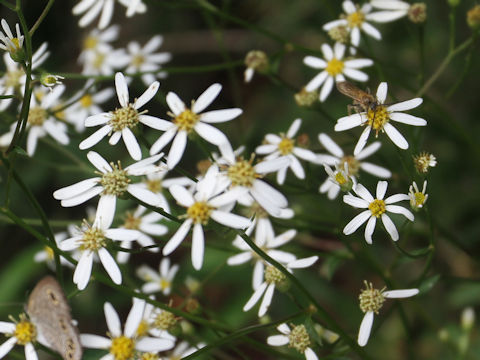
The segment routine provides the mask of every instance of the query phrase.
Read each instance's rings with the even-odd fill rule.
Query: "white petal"
[[[393,213],[401,214],[411,221],[414,221],[414,216],[412,212],[411,212],[407,209],[401,206],[395,205],[387,205],[386,208],[387,211]]]
[[[178,163],[181,159],[183,155],[186,146],[187,140],[187,131],[179,131],[173,140],[171,148],[168,157],[167,161],[167,165],[169,169],[173,169]]]
[[[266,197],[271,203],[279,207],[285,207],[288,205],[288,201],[286,197],[277,190],[265,182],[261,180],[255,180],[251,191],[257,194],[262,194],[262,197]]]
[[[360,326],[358,337],[358,342],[359,346],[365,346],[367,343],[370,335],[371,329],[373,324],[374,314],[372,311],[368,311],[363,318],[363,319]]]
[[[306,56],[303,60],[304,64],[310,67],[317,69],[322,69],[326,68],[327,64],[327,62],[323,59],[313,56]]]
[[[201,112],[213,102],[218,95],[222,88],[221,84],[216,83],[214,84],[213,84],[202,93],[195,102],[192,108],[192,111],[197,114]]]
[[[95,145],[96,144],[108,134],[112,130],[111,126],[107,124],[95,132],[84,140],[79,144],[79,149],[83,150],[91,147]]]
[[[203,138],[207,141],[213,144],[218,146],[224,143],[228,142],[228,138],[226,137],[224,133],[219,130],[211,125],[205,123],[199,122],[195,125],[194,130]]]
[[[138,239],[142,234],[141,232],[137,230],[120,228],[117,228],[113,229],[107,229],[105,232],[105,236],[110,239],[120,241],[133,241]]]
[[[132,131],[128,128],[124,128],[121,133],[122,135],[123,140],[132,159],[137,160],[137,161],[141,159],[142,155],[140,147]]]
[[[262,174],[270,173],[271,172],[275,172],[283,168],[288,166],[290,163],[289,157],[283,156],[278,158],[258,163],[254,166],[256,172]]]
[[[17,340],[16,337],[10,337],[8,340],[3,343],[0,347],[0,358],[3,358],[15,345]]]
[[[397,230],[394,224],[390,218],[385,214],[382,214],[381,216],[382,222],[385,228],[389,234],[393,241],[397,241],[399,239],[399,235]]]
[[[305,89],[308,93],[317,89],[322,85],[329,75],[326,71],[322,71],[313,78],[313,79],[309,81],[305,87]]]
[[[321,47],[322,54],[323,52],[324,58],[328,61],[330,61],[334,56],[333,49],[327,43],[323,43]]]
[[[164,256],[166,256],[173,252],[180,244],[188,233],[190,229],[192,224],[192,220],[190,219],[185,220],[176,232],[164,247],[162,252]]]
[[[358,185],[353,188],[354,192],[369,203],[371,203],[374,199],[373,197],[367,189],[361,184],[356,184]]]
[[[368,23],[367,22],[363,22],[361,26],[362,30],[366,32],[367,34],[371,36],[377,40],[381,40],[382,38],[381,33],[374,27]]]
[[[129,105],[129,94],[128,87],[127,83],[123,74],[119,72],[118,71],[115,75],[115,85],[118,99],[121,106],[125,108]]]
[[[183,112],[186,108],[184,103],[183,102],[178,96],[178,95],[172,92],[169,92],[166,97],[166,101],[168,105],[172,111],[176,116]]]
[[[118,266],[115,260],[105,248],[98,249],[98,253],[100,260],[106,271],[112,280],[116,285],[121,284],[122,280],[122,275]]]
[[[25,345],[25,350],[24,348],[25,356],[26,360],[38,360],[38,356],[34,347],[32,343],[30,342],[26,344]]]
[[[372,13],[366,15],[366,19],[369,20],[379,23],[384,23],[393,21],[398,19],[406,15],[407,15],[407,11],[403,10],[400,10],[396,11],[380,11]]]
[[[403,113],[390,113],[389,116],[391,120],[402,123],[410,125],[419,126],[425,126],[427,125],[427,121],[425,119]]]
[[[113,307],[110,302],[105,302],[104,307],[104,311],[108,329],[112,337],[118,337],[122,335],[120,318],[119,317],[117,313]]]
[[[390,196],[386,199],[384,200],[386,204],[392,204],[401,201],[410,200],[410,197],[406,194],[396,194]]]
[[[376,152],[381,147],[381,143],[378,141],[377,141],[363,148],[362,151],[359,152],[356,157],[357,160],[362,160],[368,157]]]
[[[146,304],[145,300],[134,299],[132,307],[127,317],[124,328],[124,335],[127,337],[132,338],[135,334],[139,326],[143,316]]]
[[[343,232],[345,235],[349,235],[353,233],[366,221],[371,217],[371,212],[370,210],[366,210],[356,216],[344,227]]]
[[[247,311],[249,310],[257,303],[264,293],[268,285],[265,281],[255,290],[251,297],[243,307],[243,311]]]
[[[158,207],[162,207],[163,203],[156,194],[147,189],[140,184],[132,184],[128,186],[127,191],[134,197],[146,203],[147,204]]]
[[[93,115],[86,118],[84,123],[85,127],[91,127],[105,124],[109,121],[111,117],[109,113],[102,113],[94,115]]]
[[[231,109],[215,110],[203,113],[200,116],[200,120],[209,123],[217,123],[229,121],[237,117],[242,114],[242,110],[238,108],[229,108]]]
[[[355,147],[354,152],[354,156],[356,156],[362,151],[366,144],[369,136],[370,135],[371,127],[369,126],[367,126],[362,133]]]
[[[419,290],[415,288],[413,289],[412,289],[392,290],[383,292],[383,296],[386,298],[405,298],[413,296],[418,294]]]
[[[377,99],[382,105],[385,101],[387,96],[388,86],[386,82],[381,82],[378,87],[377,89],[376,96]]]
[[[108,229],[110,226],[112,224],[116,208],[116,196],[108,194],[110,195],[101,195],[98,203],[95,218],[95,223],[97,223],[99,228],[104,229]]]
[[[139,98],[135,101],[135,106],[134,104],[135,109],[139,109],[140,108],[154,97],[158,90],[160,85],[158,81],[155,81],[155,82],[151,84]]]
[[[239,265],[245,263],[250,260],[252,259],[252,254],[249,252],[243,252],[236,255],[232,256],[227,259],[227,264],[231,266]]]
[[[304,352],[304,354],[306,358],[306,360],[318,360],[318,358],[316,354],[314,352],[310,347],[307,347]]]
[[[93,258],[93,253],[89,251],[84,251],[81,256],[75,269],[73,276],[73,281],[77,286],[79,290],[84,290],[87,285],[90,278],[92,268]]]
[[[318,259],[320,257],[316,256],[312,256],[310,257],[304,258],[295,260],[287,264],[287,267],[291,269],[301,268],[305,268],[310,266],[314,264]]]
[[[333,88],[334,80],[330,75],[326,80],[323,86],[319,95],[319,98],[321,102],[325,101],[328,96]]]
[[[111,339],[105,337],[92,334],[81,334],[80,336],[80,340],[82,345],[87,348],[102,349],[107,349],[110,347],[112,343]]]
[[[369,204],[369,202],[361,198],[356,197],[350,194],[347,194],[343,196],[343,200],[345,203],[357,208],[368,208]]]
[[[375,228],[376,222],[376,217],[372,216],[368,221],[366,226],[365,229],[364,235],[365,239],[368,244],[372,244],[373,240],[372,241],[372,236]]]
[[[286,134],[287,138],[293,138],[296,134],[300,128],[302,121],[300,118],[296,118],[298,119],[295,119],[289,128]]]
[[[373,64],[373,61],[370,59],[355,59],[351,60],[348,60],[344,62],[346,68],[351,68],[356,69],[374,65]]]
[[[342,131],[350,129],[361,125],[364,121],[364,120],[360,114],[354,114],[338,119],[336,124],[334,128],[335,131]]]
[[[191,193],[186,189],[182,186],[174,184],[169,189],[170,193],[179,204],[185,207],[189,207],[194,204],[195,201]]]
[[[191,254],[192,262],[193,267],[197,270],[200,270],[202,267],[204,259],[204,235],[203,228],[201,224],[195,224],[193,229]]]
[[[103,173],[110,172],[114,171],[113,170],[109,163],[99,154],[93,151],[88,151],[87,156],[88,160],[94,165],[96,169]]]
[[[422,105],[423,99],[421,98],[415,98],[413,99],[394,104],[387,107],[387,111],[391,112],[404,111],[412,109],[418,107],[421,103]]]
[[[150,150],[150,155],[152,155],[156,154],[162,150],[172,139],[174,137],[178,130],[176,126],[173,126],[170,128],[155,141]]]
[[[376,198],[379,199],[383,199],[387,190],[388,184],[388,182],[386,181],[380,181],[377,183],[376,192]]]
[[[57,190],[53,193],[53,197],[58,200],[62,200],[66,199],[73,198],[86,192],[96,188],[97,183],[99,182],[100,178],[90,178],[92,179],[87,179],[72,185]],[[103,189],[102,187],[98,186],[100,193]],[[95,194],[90,197],[96,196]],[[90,198],[83,200],[85,201]]]
[[[242,229],[247,228],[250,224],[250,220],[242,216],[234,214],[227,212],[217,210],[213,210],[211,214],[211,218],[217,222],[223,225],[236,229]]]
[[[264,265],[262,261],[256,261],[255,264],[252,279],[252,286],[254,290],[258,289],[261,285],[263,283],[264,271]]]
[[[340,147],[327,135],[325,133],[321,133],[320,135],[319,133],[319,139],[320,143],[324,146],[326,150],[335,156],[339,158],[343,157],[344,153]]]
[[[136,349],[143,352],[156,352],[168,350],[173,348],[175,344],[173,340],[161,338],[154,337],[144,337],[139,339],[136,343]],[[185,354],[182,355],[186,356]]]
[[[264,316],[266,313],[271,303],[273,296],[275,288],[275,284],[273,284],[275,283],[269,284],[265,292],[261,303],[259,308],[258,315],[260,317]]]
[[[384,125],[384,129],[388,136],[396,146],[403,150],[408,149],[409,145],[407,141],[400,132],[389,123],[388,123]]]
[[[281,346],[286,345],[289,343],[289,339],[288,336],[282,335],[275,335],[273,336],[269,336],[267,339],[267,343],[272,346]]]
[[[368,76],[368,75],[363,72],[362,71],[351,68],[348,68],[346,67],[343,72],[344,75],[352,79],[363,82],[367,81],[369,77]]]
[[[360,168],[364,171],[378,177],[383,178],[389,178],[393,175],[392,174],[388,169],[369,163],[365,162],[360,164]]]
[[[171,128],[175,127],[172,123],[172,122],[165,120],[152,116],[144,114],[140,114],[142,115],[139,115],[139,121],[144,124],[152,128],[157,130],[166,131]]]

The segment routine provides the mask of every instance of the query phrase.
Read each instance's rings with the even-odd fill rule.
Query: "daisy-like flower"
[[[33,156],[35,152],[37,144],[39,138],[49,135],[58,142],[63,145],[69,144],[69,138],[67,134],[67,126],[62,122],[56,120],[52,113],[55,113],[55,108],[59,103],[59,99],[65,89],[64,85],[60,85],[50,92],[46,93],[41,90],[36,92],[39,96],[40,100],[35,96],[31,96],[29,112],[27,120],[27,127],[28,131],[26,149],[29,156]],[[11,127],[10,131],[0,137],[0,146],[8,146],[12,140],[17,123],[13,123]]]
[[[23,67],[18,63],[12,60],[8,53],[3,55],[6,70],[0,80],[0,95],[11,95],[16,93],[23,97],[26,75]],[[48,45],[45,41],[34,53],[32,57],[32,70],[37,69],[48,57],[50,53],[47,49]],[[3,99],[0,103],[0,111],[4,111],[9,106],[13,100],[11,97],[7,99]]]
[[[116,69],[124,68],[128,63],[129,57],[126,53],[125,49],[122,48],[118,49],[104,50],[100,51],[100,50],[94,52],[90,55],[86,57],[83,63],[83,67],[82,72],[83,75],[112,75]]]
[[[174,342],[176,341],[176,337],[170,334],[168,330],[174,327],[178,323],[178,318],[174,314],[156,307],[149,303],[146,304],[142,319],[137,329],[136,334],[138,338],[150,335],[156,338],[166,339]],[[154,299],[153,294],[149,298]]]
[[[267,155],[264,159],[270,160],[282,157],[287,157],[289,160],[289,164],[283,168],[278,170],[277,175],[277,182],[280,184],[284,184],[288,168],[290,168],[298,179],[305,179],[305,172],[298,158],[309,161],[315,161],[316,155],[309,150],[295,146],[295,140],[294,138],[300,128],[302,120],[300,119],[296,119],[289,128],[286,134],[274,135],[276,134],[267,134],[265,138],[266,144],[261,145],[256,148],[255,153],[262,155]]]
[[[17,23],[15,27],[16,29],[16,37],[14,37],[8,24],[3,18],[1,21],[1,25],[5,33],[5,34],[0,30],[0,39],[4,44],[0,44],[0,48],[8,52],[13,61],[19,62],[24,61],[25,55],[23,48],[24,37],[21,33],[19,24]]]
[[[269,66],[269,61],[268,57],[265,52],[258,50],[249,51],[245,58],[246,69],[244,73],[244,80],[246,83],[250,82],[254,75],[255,71],[264,72],[268,70]]]
[[[325,165],[338,167],[337,171],[343,171],[345,168],[345,164],[348,164],[347,171],[342,178],[347,179],[352,176],[355,180],[359,175],[359,171],[362,170],[375,176],[382,178],[387,178],[391,177],[391,172],[387,169],[369,162],[364,162],[363,160],[377,152],[381,146],[381,142],[375,142],[364,148],[356,155],[346,155],[344,151],[327,135],[322,132],[319,136],[319,141],[330,154],[321,154],[317,155],[317,163]],[[327,193],[328,198],[332,199],[336,198],[340,190],[340,187],[338,181],[330,181],[331,174],[319,188],[320,193]]]
[[[72,96],[72,99],[78,99],[73,105],[65,109],[66,115],[66,119],[69,123],[73,124],[77,132],[82,133],[85,129],[85,119],[93,115],[104,112],[99,105],[107,101],[112,98],[115,92],[114,92],[113,88],[107,88],[99,91],[92,95],[84,90],[90,86],[88,81],[84,89]]]
[[[364,82],[368,80],[368,75],[357,69],[373,65],[373,61],[369,59],[355,59],[343,60],[345,54],[346,46],[340,42],[336,42],[333,49],[327,44],[320,46],[324,56],[324,59],[312,56],[308,56],[304,58],[304,63],[309,66],[315,69],[322,69],[322,71],[317,75],[305,86],[305,90],[309,92],[317,90],[323,84],[322,90],[320,92],[319,99],[322,103],[327,98],[331,91],[335,82],[341,82],[345,81],[345,76],[355,80]]]
[[[275,267],[271,265],[267,265],[265,272],[265,280],[254,292],[251,297],[243,307],[243,311],[248,311],[263,297],[262,301],[259,308],[258,314],[259,318],[265,315],[271,303],[274,293],[275,287],[285,285],[287,278],[283,273]],[[310,267],[312,265],[318,260],[318,256],[311,256],[313,257],[304,258],[295,260],[284,265],[286,269],[291,273],[293,269]]]
[[[225,169],[222,173],[223,181],[227,182],[230,187],[240,189],[244,192],[243,196],[238,198],[238,202],[250,205],[255,201],[270,215],[276,217],[283,217],[286,211],[291,214],[291,209],[287,209],[288,201],[286,197],[270,185],[261,179],[265,174],[277,171],[288,166],[291,161],[286,157],[281,157],[271,160],[264,160],[253,165],[254,156],[251,156],[250,160],[246,160],[240,157],[235,161],[230,161],[224,157],[222,160]]]
[[[159,35],[152,37],[142,48],[137,41],[130,42],[127,46],[127,50],[130,60],[125,72],[130,74],[137,72],[149,72],[142,75],[141,78],[145,85],[148,85],[155,81],[157,76],[153,73],[158,71],[161,67],[161,65],[171,60],[171,54],[166,52],[161,52],[155,53],[162,44],[163,42],[163,37]]]
[[[115,0],[101,0],[97,1],[89,0],[81,0],[73,7],[72,11],[74,15],[79,15],[83,14],[78,23],[80,27],[85,27],[92,23],[100,14],[100,19],[97,28],[102,29],[106,28],[109,24],[113,15]],[[146,5],[140,0],[118,0],[122,5],[127,6],[127,16],[131,16],[137,12],[142,13],[146,11]]]
[[[146,91],[137,99],[132,103],[129,102],[129,97],[128,86],[122,73],[116,73],[115,78],[116,91],[121,108],[108,113],[102,113],[88,117],[85,121],[85,126],[88,127],[103,125],[101,128],[80,143],[79,148],[83,150],[92,147],[107,135],[110,137],[109,143],[114,146],[122,138],[131,157],[135,160],[140,160],[142,156],[140,147],[132,131],[137,126],[139,122],[147,126],[157,129],[163,128],[156,123],[162,120],[155,117],[143,114],[147,111],[140,112],[137,110],[151,100],[158,90],[159,86],[158,82],[152,83]]]
[[[33,343],[37,341],[37,330],[34,324],[28,320],[25,314],[21,314],[18,322],[6,322],[0,321],[0,333],[1,333],[10,338],[0,346],[0,359],[2,358],[17,344],[25,347],[25,356],[26,360],[37,360],[38,356],[35,350]]]
[[[164,225],[157,223],[165,217],[155,212],[145,213],[147,209],[142,206],[138,206],[134,212],[127,212],[124,223],[121,228],[138,230],[141,234],[139,238],[136,240],[140,246],[147,248],[147,251],[154,252],[158,252],[159,249],[155,241],[151,236],[160,236],[164,235],[168,232],[168,228]],[[122,264],[127,262],[130,256],[130,253],[125,251],[119,251],[117,254],[117,261]],[[132,241],[127,241],[120,244],[121,248],[131,249],[132,245]]]
[[[94,258],[98,257],[103,266],[114,283],[121,284],[122,280],[122,275],[119,268],[114,259],[107,249],[107,245],[108,239],[115,241],[133,241],[138,239],[141,234],[139,231],[119,228],[110,229],[111,221],[107,222],[100,218],[96,220],[91,227],[85,222],[82,228],[77,229],[76,233],[71,237],[63,241],[59,244],[59,248],[64,251],[70,251],[77,250],[80,255],[73,277],[73,281],[77,286],[79,290],[85,289],[89,281],[91,273]]]
[[[287,324],[283,323],[276,328],[283,335],[275,335],[267,337],[267,343],[272,346],[283,346],[288,344],[288,346],[293,348],[304,355],[307,360],[318,360],[317,356],[311,348],[311,341],[308,333],[306,328],[303,324],[294,326],[291,329]]]
[[[203,226],[208,224],[209,220],[212,219],[217,222],[230,228],[239,229],[247,228],[250,224],[250,220],[244,217],[229,212],[236,199],[243,193],[243,189],[234,189],[224,192],[229,183],[222,182],[219,176],[218,166],[214,165],[209,168],[204,178],[197,183],[193,194],[185,188],[179,185],[172,185],[169,189],[172,195],[179,204],[187,208],[186,219],[168,242],[163,249],[163,255],[167,256],[173,252],[180,244],[193,226],[192,245],[191,254],[193,267],[197,270],[201,269],[203,263],[204,253],[204,233]]]
[[[384,11],[382,12],[384,17],[390,19],[389,21],[393,21],[398,19],[407,15],[411,6],[412,5],[408,3],[400,0],[370,0],[370,3],[373,7]],[[379,14],[378,12],[375,14]]]
[[[132,307],[127,317],[123,332],[122,332],[120,319],[117,313],[111,304],[107,301],[104,305],[105,316],[108,328],[108,338],[102,336],[90,334],[81,334],[80,337],[82,345],[87,348],[104,349],[110,352],[101,358],[103,360],[120,360],[133,359],[136,351],[147,352],[157,352],[171,349],[174,345],[174,341],[167,339],[162,339],[145,336],[138,338],[136,333],[143,316],[145,305],[145,300],[134,299]]]
[[[170,151],[168,155],[167,164],[170,169],[174,168],[178,163],[183,155],[187,142],[187,138],[190,133],[194,132],[211,144],[218,146],[222,156],[226,157],[233,161],[234,155],[229,141],[225,134],[210,124],[229,121],[239,116],[243,111],[238,108],[233,108],[201,112],[212,103],[221,91],[222,87],[220,84],[213,84],[202,93],[196,101],[192,101],[192,107],[188,109],[178,95],[172,92],[168,93],[166,99],[167,103],[171,110],[170,116],[173,118],[172,122],[164,120],[157,120],[157,129],[165,131],[153,145],[150,150],[151,155],[158,153],[173,139]]]
[[[54,251],[51,247],[46,246],[41,250],[34,254],[34,262],[45,262],[50,269],[55,270]],[[64,240],[69,236],[68,232],[62,232],[54,234],[54,240],[58,248],[60,243]],[[62,256],[60,256],[60,264],[69,267],[73,267],[71,263],[66,259]],[[77,254],[74,254],[73,258],[78,260]]]
[[[296,230],[290,229],[279,235],[275,236],[273,228],[268,218],[262,218],[258,220],[258,224],[254,223],[246,230],[246,234],[250,236],[255,226],[254,242],[259,247],[268,255],[280,263],[288,263],[296,260],[296,255],[277,249],[281,246],[292,240],[296,235]],[[227,264],[233,266],[239,265],[254,260],[254,266],[252,283],[254,291],[262,284],[265,270],[265,261],[255,253],[245,241],[238,235],[233,242],[233,246],[241,250],[240,253],[232,256],[227,259]]]
[[[179,269],[179,266],[176,264],[170,266],[170,259],[166,257],[161,260],[159,266],[159,270],[158,272],[154,270],[150,267],[146,265],[140,266],[137,270],[137,276],[141,279],[146,282],[141,288],[143,292],[148,294],[158,292],[162,292],[166,297],[170,294],[172,287],[172,283],[175,276]]]
[[[337,196],[339,191],[348,192],[356,185],[356,179],[349,172],[348,163],[344,163],[343,168],[336,164],[334,170],[328,165],[324,164],[324,168],[328,176],[324,183],[319,188],[320,193],[327,193],[328,199],[333,200]]]
[[[88,57],[92,56],[98,52],[103,53],[113,50],[112,46],[110,43],[118,39],[120,28],[118,25],[113,25],[103,30],[92,29],[88,34],[82,41],[82,50],[79,56],[78,61],[80,64],[84,64]]]
[[[40,78],[40,83],[51,90],[52,92],[52,88],[55,86],[63,83],[64,82],[60,81],[65,79],[63,76],[51,74],[43,74]]]
[[[354,155],[357,156],[364,147],[366,143],[371,131],[374,130],[377,137],[379,132],[385,132],[395,145],[402,149],[406,149],[410,146],[407,141],[399,131],[391,124],[390,120],[410,125],[419,126],[426,126],[427,122],[422,118],[417,117],[401,112],[418,107],[423,102],[422,98],[417,98],[390,105],[384,105],[387,95],[387,91],[388,87],[386,82],[381,82],[376,93],[376,99],[377,103],[374,107],[369,108],[367,112],[363,112],[351,115],[338,119],[335,127],[335,131],[344,131],[359,126],[366,126],[360,137],[354,149]]]
[[[78,183],[59,189],[52,194],[54,198],[61,201],[62,207],[71,207],[81,204],[97,195],[101,195],[98,204],[96,214],[97,219],[102,217],[102,221],[106,223],[112,223],[115,212],[117,197],[120,197],[127,192],[134,197],[150,205],[155,206],[159,205],[157,198],[152,192],[137,184],[132,184],[130,176],[139,176],[158,171],[160,167],[153,165],[164,155],[161,154],[144,159],[129,166],[124,169],[121,166],[120,161],[116,164],[108,162],[96,152],[90,151],[86,156],[99,172],[100,177],[96,177],[84,180]]]
[[[353,233],[364,223],[368,220],[365,230],[365,239],[368,244],[372,244],[372,235],[374,231],[377,219],[381,219],[383,224],[393,241],[396,241],[400,238],[398,232],[393,222],[387,214],[389,212],[403,215],[410,221],[414,221],[414,215],[407,209],[401,206],[392,204],[402,201],[411,199],[405,194],[398,194],[392,195],[384,200],[388,185],[388,181],[379,181],[376,190],[376,198],[374,198],[366,188],[360,184],[354,187],[354,191],[359,197],[350,194],[344,195],[343,200],[346,203],[354,207],[367,209],[355,217],[344,227],[343,231],[345,235],[349,235]]]
[[[360,308],[365,314],[361,323],[358,336],[358,344],[361,346],[365,346],[368,341],[373,323],[375,313],[377,315],[386,298],[404,298],[413,296],[418,294],[419,290],[414,288],[412,289],[395,290],[385,291],[385,288],[381,290],[375,289],[372,284],[365,282],[366,289],[362,291],[359,297],[360,303]]]
[[[413,183],[409,188],[410,205],[412,209],[417,211],[423,207],[423,206],[426,202],[428,198],[428,194],[426,194],[427,181],[425,180],[423,184],[423,188],[421,192],[420,192],[418,187],[415,181]]]
[[[423,152],[413,157],[414,166],[419,173],[423,174],[427,173],[430,167],[434,167],[437,165],[437,161],[435,156],[426,152]]]

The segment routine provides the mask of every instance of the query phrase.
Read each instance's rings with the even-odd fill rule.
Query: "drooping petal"
[[[407,141],[401,133],[394,127],[389,123],[388,123],[384,125],[384,129],[389,138],[391,139],[393,143],[401,149],[406,150],[404,149],[408,149],[409,145]]]
[[[405,298],[413,296],[418,294],[419,290],[415,288],[411,289],[393,290],[386,291],[382,293],[385,298]]]
[[[112,337],[118,337],[122,335],[121,324],[120,319],[117,313],[111,303],[107,302],[105,302],[104,306],[104,310],[107,326],[110,333]]]
[[[289,343],[289,339],[288,336],[282,335],[272,335],[274,336],[269,336],[267,339],[267,343],[272,346],[281,346],[286,345]]]
[[[192,239],[192,247],[191,251],[192,265],[196,270],[200,270],[202,267],[204,259],[204,234],[202,225],[198,223],[194,225]]]
[[[118,285],[121,284],[122,280],[122,275],[120,270],[115,260],[112,256],[105,248],[98,249],[98,253],[100,260],[106,271],[114,283]]]
[[[361,323],[358,336],[358,342],[359,346],[364,346],[367,344],[370,334],[373,323],[374,317],[374,313],[371,311],[367,311],[369,312],[366,312]]]
[[[242,311],[247,311],[251,309],[259,300],[264,293],[268,285],[265,281],[256,289],[250,298],[244,306]]]
[[[173,252],[180,244],[188,233],[191,227],[193,221],[190,219],[185,220],[176,232],[164,247],[162,252],[164,256],[166,256]]]
[[[381,215],[382,222],[385,228],[389,234],[393,241],[397,241],[399,239],[399,235],[397,230],[393,222],[388,215],[384,214]]]
[[[266,313],[271,303],[273,296],[275,288],[275,283],[270,283],[272,284],[269,284],[265,292],[261,303],[259,308],[258,315],[260,317],[264,316]]]
[[[344,227],[343,232],[345,235],[349,235],[353,233],[366,221],[371,217],[371,212],[370,210],[366,210],[356,216]]]

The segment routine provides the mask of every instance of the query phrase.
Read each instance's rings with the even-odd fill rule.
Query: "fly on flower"
[[[369,110],[375,110],[378,103],[375,97],[369,93],[362,90],[357,87],[353,84],[347,81],[343,81],[336,84],[338,91],[344,95],[353,99],[354,100],[353,105],[349,105],[349,115],[352,107],[358,112],[358,110],[368,111]]]

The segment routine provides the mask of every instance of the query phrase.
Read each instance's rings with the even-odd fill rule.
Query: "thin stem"
[[[53,4],[55,0],[49,0],[49,1],[33,26],[30,30],[30,36],[34,36],[33,35],[36,30],[40,25],[48,13]]]

